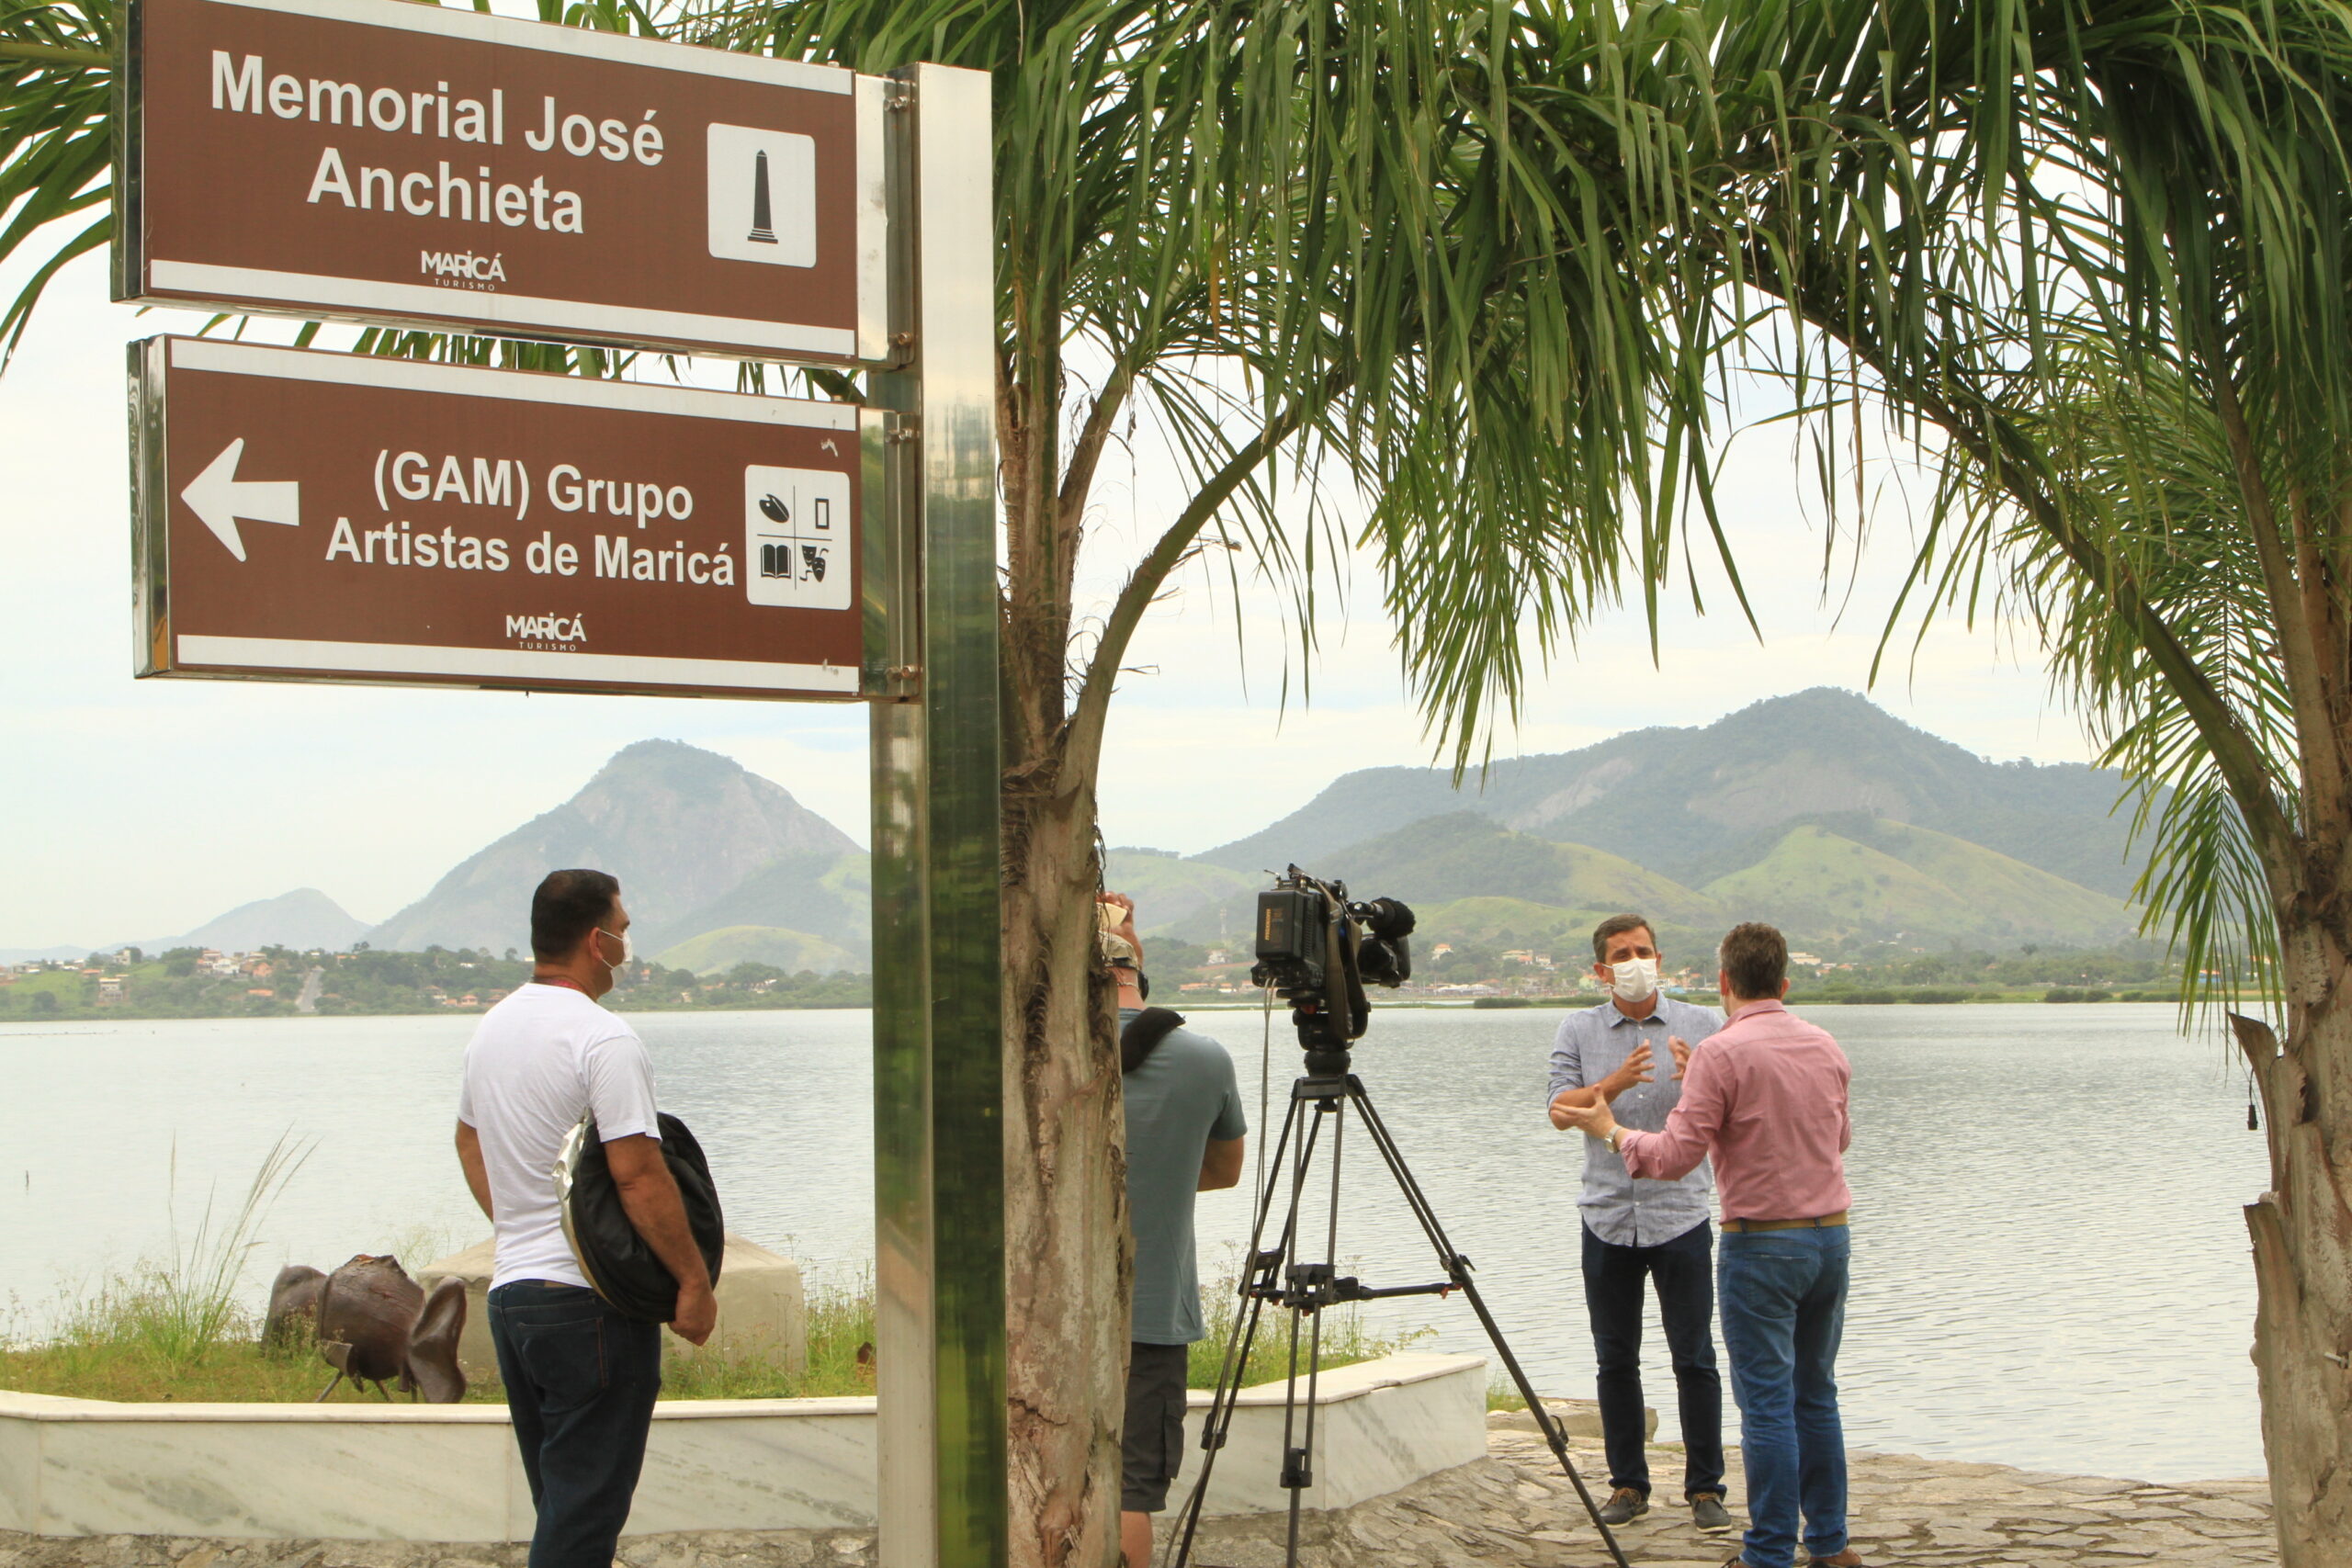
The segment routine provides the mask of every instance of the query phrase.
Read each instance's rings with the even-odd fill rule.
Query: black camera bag
[[[627,1213],[593,1115],[573,1130],[556,1173],[564,1233],[575,1258],[595,1292],[625,1316],[639,1322],[668,1323],[676,1317],[677,1280],[636,1230]],[[706,1155],[684,1122],[668,1113],[659,1113],[657,1122],[663,1159],[678,1188],[689,1230],[715,1287],[719,1277],[724,1244],[723,1216]]]

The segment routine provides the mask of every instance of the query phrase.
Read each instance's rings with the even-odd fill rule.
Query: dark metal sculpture
[[[456,1357],[468,1307],[463,1281],[443,1278],[428,1294],[390,1256],[358,1255],[327,1275],[300,1265],[283,1269],[274,1285],[264,1337],[272,1344],[313,1337],[322,1357],[335,1371],[335,1376],[317,1398],[322,1402],[346,1377],[360,1384],[372,1382],[389,1401],[388,1382],[429,1403],[457,1403],[468,1386]]]
[[[290,1265],[281,1270],[273,1285],[264,1334],[264,1343],[275,1348],[315,1343],[318,1297],[327,1277],[317,1269],[304,1266]]]

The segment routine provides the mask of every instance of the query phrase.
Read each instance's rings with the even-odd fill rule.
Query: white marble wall
[[[1317,1382],[1312,1478],[1301,1502],[1309,1508],[1340,1508],[1391,1492],[1430,1473],[1485,1457],[1486,1363],[1481,1357],[1406,1353],[1324,1372]],[[1277,1382],[1242,1391],[1227,1446],[1217,1454],[1205,1512],[1225,1515],[1288,1510],[1290,1495],[1280,1484],[1284,1384]],[[1187,1420],[1187,1454],[1170,1505],[1188,1493],[1204,1457],[1198,1446],[1211,1395],[1196,1391]],[[1306,1414],[1302,1386],[1299,1416]]]
[[[0,1528],[55,1536],[128,1534],[258,1539],[313,1538],[446,1541],[527,1539],[532,1519],[528,1495],[503,1410],[496,1406],[117,1404],[0,1393]],[[872,1527],[876,1512],[873,1399],[672,1402],[659,1404],[628,1533]],[[1316,1483],[1304,1500],[1312,1507],[1345,1506],[1484,1454],[1484,1361],[1469,1357],[1408,1355],[1327,1372],[1318,1387]],[[1279,1510],[1289,1504],[1278,1484],[1283,1391],[1279,1384],[1245,1392],[1229,1446],[1219,1455],[1208,1510],[1216,1514]],[[1198,1472],[1202,1453],[1192,1446],[1176,1497]],[[1197,1393],[1189,1429],[1195,1446],[1208,1395]]]

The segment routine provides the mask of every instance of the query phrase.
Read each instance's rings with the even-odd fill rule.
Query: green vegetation
[[[262,1343],[259,1322],[223,1289],[193,1298],[149,1272],[117,1278],[72,1307],[56,1337],[41,1345],[0,1350],[0,1387],[18,1392],[133,1403],[257,1403],[313,1401],[334,1374],[310,1345],[274,1346]],[[773,1359],[673,1352],[664,1362],[664,1395],[674,1400],[851,1396],[873,1393],[874,1305],[870,1283],[814,1290],[808,1295],[806,1368],[798,1373]],[[384,1396],[345,1382],[329,1396],[329,1403],[376,1402]],[[494,1382],[475,1382],[464,1395],[467,1403],[503,1403],[503,1389]],[[209,1331],[190,1333],[192,1303]]]
[[[1374,1333],[1362,1323],[1359,1303],[1350,1303],[1323,1313],[1320,1364],[1326,1371],[1399,1352],[1432,1331],[1425,1328],[1392,1337]],[[1221,1280],[1204,1283],[1202,1292],[1206,1337],[1192,1345],[1187,1371],[1188,1387],[1209,1390],[1216,1386],[1240,1301],[1238,1276],[1228,1275]],[[1258,1333],[1243,1366],[1243,1386],[1281,1382],[1288,1374],[1291,1314],[1269,1308],[1261,1317]],[[1300,1319],[1300,1355],[1305,1357],[1309,1323]]]
[[[1394,895],[1416,907],[1419,978],[1445,985],[1528,979],[1545,964],[1502,954],[1534,953],[1561,971],[1582,970],[1591,928],[1605,916],[1630,908],[1650,917],[1669,964],[1702,966],[1724,931],[1739,919],[1769,919],[1788,933],[1793,946],[1842,959],[1878,953],[1890,942],[1910,952],[2018,945],[2082,947],[2124,940],[2134,931],[2134,911],[2122,900],[1953,835],[1855,813],[1819,817],[1761,834],[1714,859],[1728,865],[1699,889],[1602,850],[1515,831],[1479,813],[1461,811],[1417,822],[1323,857],[1316,870],[1343,879],[1357,895]],[[1171,912],[1137,895],[1148,935],[1162,923],[1184,936],[1207,942],[1212,932],[1248,931],[1255,887]],[[1150,863],[1147,856],[1125,851],[1119,869]]]
[[[60,963],[0,971],[0,1022],[121,1019],[292,1017],[313,974],[318,979],[313,1009],[321,1016],[411,1015],[482,1011],[528,979],[530,964],[511,950],[499,957],[480,950],[431,947],[421,953],[371,951],[364,947],[350,953],[300,952],[273,946],[250,954],[222,955],[183,947],[152,958],[132,949],[125,955],[95,955],[85,964]],[[713,975],[649,961],[624,971],[607,1003],[618,1011],[660,1011],[865,1007],[871,1003],[871,977],[862,974],[822,974],[746,961]]]
[[[1792,829],[1760,861],[1707,884],[1706,893],[1742,917],[1767,919],[1815,940],[1831,941],[1888,931],[1931,932],[1947,941],[2047,940],[2059,935],[2118,938],[2132,929],[2128,905],[1981,847],[1939,833],[1882,820],[1857,828],[1869,842],[1811,824]]]
[[[607,1006],[623,1012],[832,1008],[863,1008],[872,1005],[872,976],[867,974],[819,974],[806,970],[788,974],[781,968],[759,963],[740,963],[722,975],[698,975],[687,969],[666,969],[657,964],[639,965],[624,973],[624,981],[605,999]]]
[[[2007,955],[1961,947],[1936,954],[1879,946],[1876,954],[1794,966],[1788,1000],[1793,1005],[1953,1004],[1970,1002],[2178,1001],[2180,969],[2155,942],[2137,942],[2096,949],[2044,948],[2030,943]],[[1599,991],[1520,994],[1476,998],[1472,1004],[1480,1009],[1589,1006],[1601,999]],[[1681,993],[1688,1000],[1712,1005],[1717,1000],[1710,987],[1689,987]],[[1556,974],[1548,977],[1555,985],[1566,977]]]
[[[39,965],[0,976],[0,1023],[149,1018],[291,1017],[311,972],[320,975],[314,1010],[324,1016],[418,1015],[481,1012],[528,978],[529,965],[519,958],[435,947],[421,953],[306,953],[269,947],[220,975],[193,948],[146,957]],[[2138,942],[2089,950],[2027,944],[2005,955],[1965,945],[1934,953],[1881,943],[1826,944],[1823,968],[1799,965],[1790,999],[1804,1004],[2110,999],[2172,1002],[2178,971],[2154,943]],[[1498,896],[1424,908],[1415,977],[1419,986],[1498,985],[1510,994],[1474,998],[1480,1007],[1590,1005],[1599,994],[1575,988],[1588,959],[1585,934],[1605,910],[1563,910]],[[650,960],[626,969],[606,1004],[622,1013],[863,1008],[871,1005],[872,976],[741,962],[714,974]],[[1176,989],[1190,980],[1246,987],[1250,953],[1238,940],[1215,949],[1165,934],[1146,938],[1156,1000],[1183,1007],[1218,999]],[[1661,922],[1659,935],[1671,964],[1689,966],[1693,986],[1705,975],[1715,932]],[[1466,928],[1479,934],[1472,940],[1438,934]],[[1551,960],[1548,970],[1527,961],[1529,952]]]
[[[309,1154],[282,1138],[264,1159],[233,1214],[220,1223],[209,1197],[195,1227],[183,1240],[175,1224],[168,1255],[110,1276],[65,1304],[55,1333],[40,1343],[12,1344],[0,1335],[0,1390],[129,1403],[258,1403],[313,1401],[334,1375],[310,1343],[266,1343],[259,1316],[236,1297],[269,1207]],[[870,1276],[845,1282],[812,1286],[806,1296],[806,1364],[797,1371],[773,1358],[696,1352],[665,1339],[664,1394],[673,1400],[857,1396],[874,1392],[875,1296]],[[1419,1334],[1385,1337],[1367,1331],[1352,1305],[1326,1315],[1322,1364],[1336,1367],[1384,1356],[1410,1344]],[[1210,1337],[1194,1347],[1188,1371],[1192,1387],[1214,1387],[1238,1295],[1230,1276],[1204,1291]],[[1250,1383],[1279,1380],[1286,1366],[1286,1340],[1269,1332],[1253,1348],[1246,1368]],[[345,1381],[328,1397],[331,1402],[377,1401],[384,1394]],[[503,1393],[494,1381],[470,1382],[466,1403],[499,1403]],[[420,1234],[402,1246],[430,1255],[438,1242]],[[1286,1329],[1285,1314],[1268,1314],[1267,1326]]]
[[[835,972],[854,967],[852,956],[842,946],[808,933],[780,927],[746,924],[720,927],[677,944],[655,955],[658,964],[704,975],[722,975],[741,964],[752,964],[786,975],[801,971]]]
[[[226,1245],[197,1251],[194,1271],[148,1268],[112,1279],[70,1308],[56,1337],[40,1345],[0,1349],[0,1388],[17,1392],[130,1403],[262,1403],[313,1401],[334,1374],[310,1345],[266,1346],[256,1316],[237,1303],[220,1265],[250,1242],[239,1232]],[[671,1343],[663,1370],[664,1398],[681,1400],[858,1396],[874,1393],[875,1302],[870,1279],[815,1288],[807,1296],[807,1361],[798,1373],[771,1358],[689,1353]],[[1327,1315],[1322,1365],[1334,1369],[1394,1352],[1420,1336],[1387,1337],[1369,1333],[1351,1310]],[[1207,1294],[1210,1337],[1194,1347],[1188,1372],[1190,1387],[1213,1388],[1231,1321],[1234,1294],[1230,1281]],[[1286,1317],[1271,1313],[1247,1367],[1249,1383],[1279,1381],[1286,1366]],[[329,1403],[379,1402],[384,1395],[345,1382],[329,1395]],[[466,1404],[501,1404],[503,1393],[496,1382],[476,1381],[468,1386]]]

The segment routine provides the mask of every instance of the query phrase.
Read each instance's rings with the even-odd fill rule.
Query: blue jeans
[[[1713,1313],[1711,1225],[1703,1221],[1683,1235],[1654,1247],[1618,1246],[1600,1239],[1589,1226],[1583,1229],[1582,1261],[1584,1286],[1598,1364],[1598,1391],[1611,1488],[1630,1488],[1647,1497],[1652,1488],[1645,1444],[1645,1426],[1640,1358],[1645,1280],[1655,1285],[1674,1373],[1685,1446],[1684,1496],[1723,1492],[1722,1388],[1711,1330]]]
[[[652,1409],[661,1386],[660,1325],[628,1321],[586,1288],[526,1280],[498,1287],[488,1296],[491,1331],[537,1518],[527,1568],[612,1568],[616,1542],[628,1517],[643,1461]]]
[[[1751,1568],[1792,1568],[1803,1513],[1804,1545],[1816,1557],[1835,1556],[1849,1545],[1847,1463],[1834,1375],[1849,1288],[1850,1236],[1847,1226],[1723,1235],[1719,1268],[1721,1312],[1736,1399],[1742,1415],[1744,1466],[1750,1521],[1741,1556]]]

